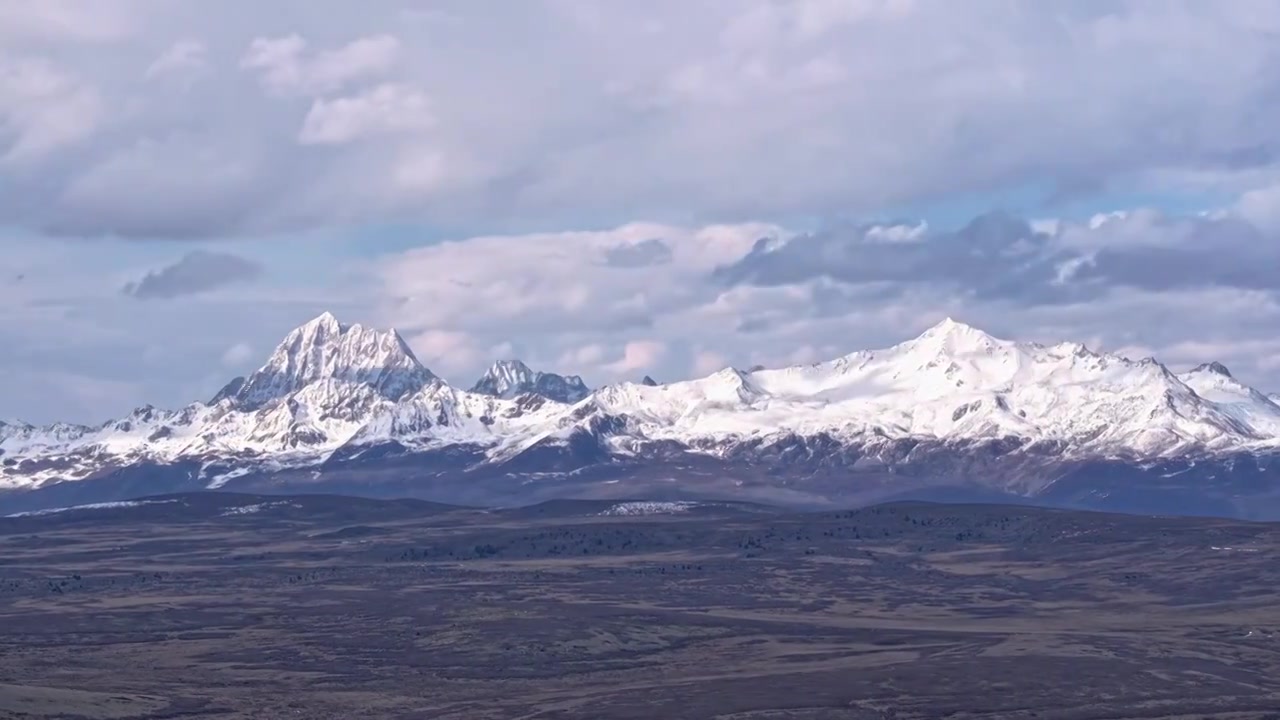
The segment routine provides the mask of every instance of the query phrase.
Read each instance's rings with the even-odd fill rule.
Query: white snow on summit
[[[640,453],[649,442],[672,443],[697,453],[723,454],[745,442],[768,444],[790,436],[823,436],[864,445],[911,438],[966,443],[1016,438],[1029,443],[1048,443],[1063,455],[1148,458],[1191,452],[1268,449],[1280,446],[1280,408],[1274,400],[1232,378],[1221,365],[1209,364],[1178,376],[1153,359],[1132,360],[1070,343],[1045,345],[1007,341],[949,319],[891,348],[855,352],[823,363],[749,371],[727,368],[700,379],[662,384],[620,383],[589,392],[577,377],[536,373],[517,361],[496,364],[470,392],[449,385],[420,364],[397,333],[343,325],[326,313],[290,333],[260,369],[211,401],[168,412],[147,406],[97,427],[60,424],[38,427],[16,422],[0,423],[0,488],[27,488],[86,477],[129,464],[186,462],[209,469],[205,481],[212,487],[258,468],[310,467],[340,451],[354,453],[390,442],[414,451],[466,446],[473,457],[502,462],[542,443],[563,443],[577,432],[599,432],[612,453]]]
[[[1181,381],[1194,390],[1196,394],[1205,400],[1214,403],[1224,412],[1260,433],[1269,437],[1280,437],[1280,407],[1274,399],[1236,380],[1225,367],[1213,361],[1178,376]]]
[[[1012,436],[1038,440],[1064,441],[1079,448],[1147,454],[1165,453],[1196,445],[1216,447],[1253,442],[1266,433],[1247,425],[1238,415],[1202,398],[1155,360],[1133,361],[1119,356],[1095,353],[1073,342],[1050,346],[1001,340],[949,318],[914,339],[887,349],[857,352],[829,362],[751,372],[727,369],[702,379],[654,387],[626,384],[603,388],[590,398],[600,413],[629,418],[636,433],[650,439],[736,439],[827,433],[848,439],[868,435],[966,440]]]
[[[272,354],[265,365],[248,378],[235,396],[237,403],[249,408],[257,408],[295,392],[318,380],[332,380],[344,383],[367,386],[386,399],[397,400],[419,389],[436,376],[422,366],[396,331],[382,332],[357,325],[341,325],[332,314],[326,312],[310,322],[291,332]]]
[[[561,402],[571,403],[579,401],[588,395],[590,391],[579,376],[565,376],[533,370],[520,360],[501,360],[492,365],[473,386],[471,392],[507,399],[512,399],[522,394],[533,393]]]

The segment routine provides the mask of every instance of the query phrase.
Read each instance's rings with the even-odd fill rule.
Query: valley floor
[[[790,514],[749,506],[679,507],[673,514],[607,515],[611,503],[569,502],[495,512],[336,498],[260,498],[198,495],[145,506],[0,519],[0,718],[311,718],[859,720],[962,719],[1280,718],[1280,526],[1221,520],[1149,518],[994,506],[902,504],[838,513]]]

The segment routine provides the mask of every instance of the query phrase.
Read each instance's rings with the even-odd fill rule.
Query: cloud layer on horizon
[[[1072,340],[1133,356],[1154,355],[1177,369],[1216,359],[1265,390],[1280,386],[1280,343],[1268,329],[1280,324],[1280,281],[1271,274],[1280,237],[1231,211],[1212,216],[1178,216],[1140,209],[1076,221],[1031,222],[1003,213],[988,213],[956,230],[934,230],[920,223],[843,225],[807,234],[766,223],[683,226],[633,222],[609,230],[478,236],[387,253],[359,263],[325,287],[286,288],[238,281],[288,272],[288,255],[274,267],[214,251],[195,251],[160,270],[130,271],[132,296],[166,297],[167,303],[139,303],[119,292],[120,284],[92,286],[93,262],[67,268],[54,257],[22,266],[24,278],[52,267],[83,274],[59,288],[11,283],[0,292],[11,301],[0,315],[0,341],[16,351],[6,364],[12,378],[45,378],[5,387],[7,404],[37,408],[35,419],[54,419],[56,411],[111,407],[115,413],[143,401],[173,405],[205,397],[232,375],[253,369],[289,328],[328,308],[345,321],[399,328],[425,365],[465,387],[492,361],[517,356],[538,369],[581,374],[592,384],[654,376],[670,380],[702,375],[724,367],[807,363],[902,341],[949,314],[1002,337],[1049,342]],[[61,403],[50,400],[50,390],[71,394]]]

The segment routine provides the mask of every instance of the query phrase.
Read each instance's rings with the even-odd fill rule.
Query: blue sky
[[[345,321],[400,328],[425,364],[464,385],[494,360],[515,355],[542,369],[579,373],[595,384],[649,374],[668,380],[735,365],[802,363],[902,340],[948,314],[1012,339],[1082,341],[1107,350],[1158,357],[1176,368],[1216,359],[1263,389],[1280,390],[1276,261],[1280,261],[1280,168],[1272,119],[1280,108],[1280,58],[1274,51],[1280,2],[840,0],[450,2],[290,0],[267,3],[130,0],[0,1],[0,419],[99,421],[145,402],[173,407],[208,396],[233,375],[251,371],[290,328],[327,309]],[[774,251],[752,252],[761,236],[773,239]]]

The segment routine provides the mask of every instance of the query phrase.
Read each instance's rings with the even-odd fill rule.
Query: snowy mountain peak
[[[528,393],[534,393],[558,402],[575,403],[586,397],[591,392],[579,376],[563,376],[552,373],[534,371],[518,359],[496,361],[472,387],[471,392],[500,398],[509,399]]]
[[[473,391],[499,396],[506,394],[511,390],[522,385],[531,384],[534,380],[535,372],[519,359],[504,359],[496,362],[483,374],[473,387]]]
[[[494,363],[469,392],[449,385],[420,364],[398,333],[342,324],[327,312],[289,333],[259,370],[224,387],[212,400],[169,412],[146,406],[103,426],[0,424],[0,490],[109,477],[120,468],[174,466],[185,484],[196,465],[211,488],[254,482],[281,472],[353,472],[384,469],[432,477],[485,472],[508,479],[521,473],[574,473],[585,468],[640,468],[646,461],[687,468],[721,462],[747,479],[763,473],[835,473],[844,484],[850,472],[917,474],[1023,488],[1057,482],[1063,469],[1094,461],[1139,465],[1257,453],[1280,455],[1280,406],[1212,362],[1176,377],[1154,359],[1133,360],[1070,343],[1043,345],[1002,340],[951,318],[892,348],[864,350],[826,362],[744,371],[730,367],[697,379],[658,384],[651,378],[589,390],[579,377],[537,372],[515,358]]]
[[[900,349],[933,357],[981,354],[989,354],[998,349],[1008,349],[1014,347],[1014,343],[998,339],[977,328],[948,317],[926,330],[916,338],[898,346]]]
[[[1230,371],[1221,363],[1215,361],[1202,364],[1194,368],[1191,373],[1209,373],[1223,376],[1229,378],[1233,377]]]
[[[262,367],[251,375],[234,394],[235,404],[246,409],[259,408],[292,394],[318,380],[331,380],[368,386],[381,396],[395,401],[420,389],[435,376],[418,361],[403,339],[395,330],[381,331],[356,325],[341,325],[331,313],[326,312],[289,333]]]
[[[916,340],[957,340],[970,342],[975,341],[993,340],[992,336],[977,328],[947,316],[941,321],[925,330]]]
[[[321,330],[329,334],[341,333],[344,329],[337,319],[331,312],[325,311],[315,318],[299,328],[299,330],[305,330],[310,329]]]

